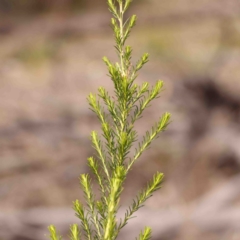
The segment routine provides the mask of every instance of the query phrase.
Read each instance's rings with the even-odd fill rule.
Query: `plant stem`
[[[126,77],[124,62],[124,55],[123,46],[124,48],[123,43],[124,34],[123,23],[123,18],[124,14],[123,9],[123,4],[122,0],[119,4],[119,17],[118,21],[119,20],[120,32],[121,44],[120,49],[120,53],[121,69],[123,78],[125,75]]]

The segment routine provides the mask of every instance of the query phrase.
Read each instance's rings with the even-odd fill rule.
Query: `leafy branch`
[[[100,196],[98,200],[93,192],[90,175],[86,174],[80,175],[80,184],[83,191],[87,206],[83,206],[78,200],[74,201],[73,206],[77,216],[81,222],[81,232],[79,227],[76,223],[70,227],[70,236],[71,240],[79,240],[83,239],[92,240],[115,240],[118,236],[121,230],[128,222],[133,215],[155,191],[161,187],[163,177],[163,173],[157,172],[144,190],[140,191],[127,210],[126,209],[125,217],[118,222],[116,217],[119,206],[120,198],[126,177],[133,165],[142,154],[159,135],[163,131],[167,128],[170,120],[170,113],[164,113],[157,123],[148,131],[145,134],[141,142],[139,141],[137,132],[134,128],[134,124],[142,115],[145,109],[150,106],[151,102],[158,98],[163,88],[163,81],[157,81],[155,85],[150,89],[148,81],[140,85],[134,82],[137,77],[138,72],[149,60],[149,55],[145,52],[136,64],[132,63],[132,48],[125,45],[133,27],[135,26],[137,18],[135,14],[124,22],[124,15],[130,5],[132,0],[107,0],[108,7],[113,16],[111,20],[111,23],[115,38],[115,47],[119,59],[119,63],[112,63],[107,57],[103,57],[103,60],[107,66],[109,75],[114,85],[114,96],[110,96],[106,89],[102,87],[98,87],[98,95],[90,93],[87,99],[91,109],[97,116],[100,122],[102,131],[102,137],[94,130],[91,134],[91,140],[97,156],[88,158],[88,164],[94,175],[99,186]],[[151,229],[147,226],[139,235],[139,240],[149,240],[151,237]],[[49,228],[51,240],[62,240],[52,224]],[[129,155],[134,142],[138,142],[138,146],[131,158]]]

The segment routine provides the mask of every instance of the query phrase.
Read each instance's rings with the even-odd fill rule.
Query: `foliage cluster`
[[[158,81],[151,89],[148,82],[139,85],[134,82],[140,69],[148,62],[148,54],[144,54],[136,64],[132,64],[131,60],[132,54],[132,47],[124,45],[127,39],[138,18],[134,15],[124,21],[124,14],[130,6],[131,0],[108,0],[108,7],[113,16],[111,23],[114,32],[116,45],[115,46],[119,59],[119,63],[113,63],[105,56],[103,60],[107,66],[110,77],[114,85],[115,95],[111,97],[104,87],[98,87],[98,95],[90,93],[88,99],[91,109],[97,116],[101,123],[102,139],[96,131],[91,132],[91,140],[97,154],[97,158],[92,157],[88,158],[88,164],[95,176],[99,186],[101,197],[97,200],[92,188],[90,176],[87,174],[80,175],[80,183],[84,193],[87,205],[85,208],[77,199],[74,203],[74,208],[76,215],[81,221],[81,230],[77,223],[71,226],[71,240],[78,240],[82,239],[95,240],[113,240],[117,238],[121,229],[125,226],[133,215],[153,193],[155,191],[160,188],[163,177],[162,173],[157,172],[149,183],[146,188],[141,191],[133,201],[131,206],[126,210],[125,217],[118,222],[116,216],[119,207],[120,197],[123,190],[123,184],[133,165],[136,161],[149,146],[154,139],[157,138],[160,132],[164,131],[169,123],[170,117],[170,113],[164,113],[157,123],[147,132],[141,141],[138,141],[137,130],[134,130],[134,124],[142,115],[143,111],[147,108],[154,99],[158,98],[163,86],[163,81]],[[151,236],[151,229],[147,226],[139,235],[139,240],[148,240]],[[49,228],[50,232],[50,238],[53,240],[59,240],[62,238],[56,233],[56,229],[52,224]],[[135,151],[130,157],[130,151],[135,141],[139,142]]]

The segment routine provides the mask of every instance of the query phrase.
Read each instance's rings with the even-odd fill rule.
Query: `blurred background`
[[[148,81],[153,85],[158,78],[165,81],[165,89],[160,96],[144,114],[136,127],[140,137],[156,122],[161,114],[167,111],[172,113],[172,121],[167,130],[152,145],[136,164],[127,180],[122,199],[121,215],[137,193],[147,182],[156,171],[164,172],[165,180],[162,189],[158,191],[146,203],[144,208],[136,214],[137,218],[131,220],[122,234],[121,239],[134,239],[145,225],[153,226],[153,240],[240,240],[240,0],[135,0],[128,14],[137,14],[138,21],[127,44],[133,46],[134,62],[145,52],[150,53],[150,61],[140,73],[137,83]],[[82,190],[79,189],[79,174],[88,173],[87,157],[94,155],[90,140],[90,130],[100,130],[99,122],[96,117],[88,108],[86,98],[90,92],[97,93],[97,87],[103,86],[113,93],[113,87],[101,58],[106,55],[113,61],[117,60],[114,48],[114,41],[109,22],[111,17],[104,0],[0,0],[0,199],[0,240],[40,240],[47,239],[47,226],[54,223],[65,237],[68,233],[69,224],[78,222],[72,209],[72,201],[76,199],[83,200]]]

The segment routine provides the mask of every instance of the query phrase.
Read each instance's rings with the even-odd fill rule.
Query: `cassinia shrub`
[[[160,132],[164,131],[169,123],[170,117],[170,113],[164,113],[157,123],[145,135],[138,145],[133,156],[129,156],[130,150],[134,142],[138,140],[137,133],[134,129],[134,124],[142,115],[144,109],[148,107],[152,100],[158,98],[163,86],[163,82],[159,81],[150,89],[148,81],[139,86],[134,82],[140,69],[148,62],[148,54],[144,54],[135,65],[131,63],[132,49],[130,46],[126,46],[125,43],[132,29],[136,22],[136,15],[132,16],[124,22],[124,14],[129,7],[131,0],[108,0],[108,7],[113,16],[111,23],[114,32],[116,45],[115,46],[119,59],[119,63],[113,63],[106,57],[102,58],[106,64],[108,69],[109,75],[114,85],[115,93],[114,97],[109,95],[107,91],[102,87],[98,87],[98,96],[91,93],[88,97],[88,101],[92,110],[97,116],[101,124],[103,138],[102,139],[96,131],[91,132],[91,140],[97,154],[97,158],[92,157],[88,158],[88,163],[98,182],[101,193],[101,197],[97,200],[92,190],[91,180],[88,174],[81,174],[80,181],[86,200],[86,206],[84,206],[77,199],[74,203],[74,209],[81,222],[81,228],[76,224],[72,225],[70,229],[71,234],[70,236],[71,240],[79,240],[83,239],[92,240],[113,240],[117,238],[121,229],[126,225],[128,221],[133,215],[154,192],[159,189],[163,178],[163,174],[158,172],[154,176],[145,189],[140,192],[126,211],[124,219],[117,221],[116,216],[119,206],[120,196],[123,190],[123,184],[134,163],[138,159]],[[151,236],[151,229],[147,226],[139,235],[139,240],[148,240]],[[49,226],[50,236],[51,240],[60,240],[61,238],[56,232],[55,226]]]

